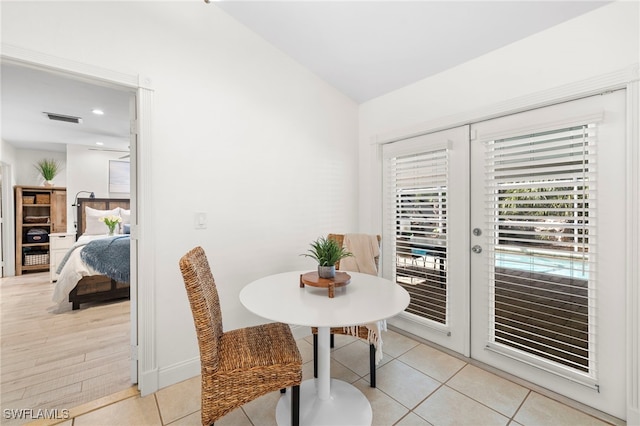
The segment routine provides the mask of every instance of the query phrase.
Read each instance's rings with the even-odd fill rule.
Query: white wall
[[[37,162],[43,159],[55,159],[61,167],[60,172],[53,180],[55,187],[65,187],[67,182],[66,175],[66,155],[61,152],[38,150],[15,149],[15,160],[14,165],[16,177],[15,185],[28,186],[43,186],[44,180],[38,171],[34,166]]]
[[[156,349],[161,387],[198,373],[197,348],[193,323],[178,266],[178,258],[193,246],[202,245],[207,252],[219,287],[226,328],[234,328],[257,321],[239,304],[238,293],[249,281],[267,274],[292,269],[313,268],[311,261],[299,256],[311,240],[330,231],[343,232],[356,228],[357,202],[353,196],[357,188],[357,105],[211,5],[200,2],[2,2],[2,43],[127,74],[138,74],[150,78],[154,93],[151,158],[152,202],[142,208],[153,212],[153,221],[142,225],[157,235],[153,256],[156,296],[154,307],[157,322]],[[207,230],[194,230],[193,219],[195,211],[207,212]]]
[[[109,193],[109,160],[119,160],[124,155],[120,152],[89,150],[87,146],[68,145],[66,154],[67,162],[66,177],[68,182],[67,187],[67,229],[71,234],[76,232],[74,221],[75,223],[77,219],[77,213],[76,208],[71,205],[75,203],[75,195],[80,191],[94,192],[95,198],[129,198],[130,193]],[[82,193],[77,196],[80,198],[88,198],[90,194]]]

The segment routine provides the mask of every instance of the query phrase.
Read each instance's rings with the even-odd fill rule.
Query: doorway
[[[384,237],[388,242],[384,256],[384,275],[404,286],[412,294],[410,308],[392,323],[396,326],[452,350],[620,418],[626,417],[625,360],[624,335],[624,305],[625,194],[615,189],[625,187],[625,90],[621,90],[383,145]]]
[[[135,86],[115,83],[105,83],[105,79],[87,75],[81,76],[77,74],[63,71],[45,66],[33,65],[28,68],[48,73],[54,73],[71,80],[80,80],[87,84],[103,87],[108,86],[131,94],[127,96],[126,107],[129,112],[129,119],[126,124],[126,128],[131,129],[130,142],[131,159],[130,164],[131,183],[129,196],[131,201],[131,225],[134,233],[139,223],[138,218],[139,207],[137,202],[138,184],[137,173],[139,156],[137,155],[138,143],[138,121],[137,117],[138,111],[136,99],[137,92]],[[137,318],[137,281],[138,269],[136,264],[138,257],[138,245],[136,239],[132,237],[131,252],[131,280],[130,285],[131,299],[128,317],[131,340],[126,355],[129,359],[130,383],[138,383],[137,334],[138,329]],[[72,204],[73,200],[73,193],[68,193],[67,204]],[[14,66],[24,66],[21,62],[6,61]],[[72,216],[67,215],[70,221]]]

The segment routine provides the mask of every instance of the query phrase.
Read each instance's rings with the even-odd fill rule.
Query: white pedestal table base
[[[330,399],[322,400],[318,398],[316,387],[316,379],[302,381],[300,388],[300,425],[309,426],[326,426],[333,425],[356,426],[370,426],[372,422],[372,411],[370,403],[362,392],[349,383],[335,379],[330,380]],[[276,412],[276,421],[279,426],[291,425],[291,390],[287,389],[286,394],[282,395],[277,405]]]

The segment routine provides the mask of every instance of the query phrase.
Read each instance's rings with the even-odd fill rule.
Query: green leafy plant
[[[53,179],[60,171],[61,167],[57,160],[53,159],[43,159],[38,161],[34,166],[42,176],[45,181],[49,181]]]
[[[310,257],[316,260],[319,266],[333,266],[340,260],[346,257],[354,256],[335,241],[331,239],[321,237],[311,243],[311,247],[308,252],[300,255],[307,257]]]

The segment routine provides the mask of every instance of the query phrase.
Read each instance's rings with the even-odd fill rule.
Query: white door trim
[[[627,84],[627,134],[626,138],[627,156],[627,209],[627,230],[631,237],[627,243],[626,258],[627,263],[626,280],[627,317],[626,321],[627,333],[627,372],[629,379],[627,383],[627,425],[640,425],[640,266],[638,260],[640,256],[640,118],[640,82],[635,81]]]
[[[2,60],[55,72],[69,74],[93,83],[98,82],[130,88],[136,91],[138,106],[138,136],[137,151],[132,158],[135,163],[138,177],[135,190],[131,192],[131,203],[137,207],[137,223],[132,223],[132,239],[138,239],[138,244],[132,244],[132,258],[136,264],[137,276],[131,275],[131,284],[132,292],[137,291],[132,300],[137,300],[137,325],[131,332],[138,334],[138,386],[143,396],[158,391],[158,371],[155,338],[154,307],[155,291],[153,286],[154,266],[150,248],[154,245],[152,232],[145,233],[145,229],[154,229],[153,220],[150,210],[144,207],[152,205],[151,180],[151,143],[153,90],[151,80],[147,77],[119,72],[2,43],[0,56]]]

